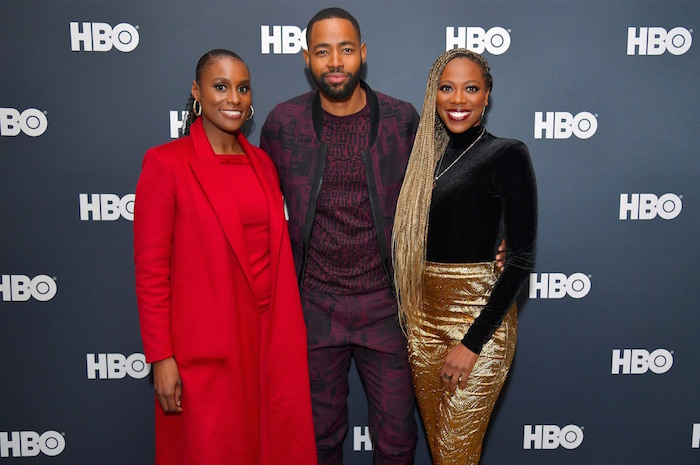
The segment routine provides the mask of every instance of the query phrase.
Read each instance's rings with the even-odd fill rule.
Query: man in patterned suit
[[[418,123],[418,114],[411,104],[374,91],[360,78],[366,54],[358,23],[353,16],[340,8],[329,8],[316,13],[307,26],[307,50],[304,57],[318,89],[277,105],[267,118],[261,133],[261,146],[276,164],[289,213],[289,228],[308,335],[309,362],[315,433],[320,464],[342,464],[342,444],[348,429],[348,370],[353,356],[364,387],[368,402],[370,433],[374,448],[374,464],[400,464],[413,462],[416,440],[413,390],[409,371],[406,341],[398,323],[391,260],[391,233],[396,203]]]

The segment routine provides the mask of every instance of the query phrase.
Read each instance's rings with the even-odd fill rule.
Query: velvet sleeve
[[[173,355],[171,332],[171,296],[170,273],[172,241],[175,213],[175,198],[173,177],[160,158],[163,154],[151,148],[145,155],[139,180],[136,189],[134,212],[134,253],[136,290],[142,338],[146,359],[149,363],[165,359]]]
[[[503,223],[507,249],[505,267],[495,285],[489,300],[461,342],[469,349],[478,354],[490,339],[501,323],[533,269],[537,223],[537,192],[535,176],[527,147],[521,142],[513,141],[513,145],[504,150],[498,161],[494,181],[496,190],[499,194],[503,207]]]

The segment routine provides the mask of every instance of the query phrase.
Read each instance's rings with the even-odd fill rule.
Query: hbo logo
[[[661,55],[667,51],[674,55],[681,55],[687,52],[690,48],[692,44],[692,38],[691,31],[681,27],[676,27],[667,32],[664,28],[658,27],[640,27],[638,33],[635,27],[628,27],[627,55],[635,55],[635,49],[638,49],[638,55]]]
[[[486,31],[480,27],[457,27],[455,32],[455,27],[446,27],[446,50],[450,50],[454,48],[466,48],[470,50],[481,54],[485,50],[494,55],[501,55],[507,51],[511,43],[511,38],[508,30],[501,27],[494,27]]]
[[[676,218],[680,213],[682,209],[682,204],[681,197],[671,193],[667,193],[657,198],[656,195],[647,193],[639,194],[626,194],[620,194],[619,220],[651,220],[658,216],[666,220],[670,220]]]
[[[597,130],[598,124],[596,116],[589,112],[581,112],[574,116],[570,113],[566,112],[535,112],[534,131],[534,139],[541,139],[543,132],[546,139],[566,139],[570,138],[572,134],[581,139],[587,139],[593,136]]]
[[[32,431],[24,431],[0,432],[0,457],[6,458],[10,456],[10,449],[12,457],[34,457],[42,453],[48,456],[58,456],[65,448],[65,439],[62,434],[52,430],[53,431],[47,431],[40,435],[36,432]]]
[[[91,51],[102,52],[110,51],[113,47],[122,52],[131,52],[139,45],[139,34],[137,28],[127,23],[121,23],[112,28],[109,24],[103,23],[95,23],[83,22],[81,31],[79,22],[70,22],[71,48],[72,51],[81,51],[80,44],[83,43],[83,50],[87,52]]]
[[[373,446],[370,433],[368,426],[361,427],[359,426],[354,426],[353,433],[353,451],[369,451],[373,450]]]
[[[144,354],[138,353],[131,354],[128,358],[121,354],[115,353],[101,354],[86,354],[87,366],[87,375],[88,379],[120,379],[125,378],[127,374],[131,377],[137,379],[141,379],[147,376],[151,370],[151,365],[146,363]]]
[[[27,135],[33,137],[37,137],[43,134],[46,130],[48,126],[48,121],[45,114],[40,110],[33,108],[26,109],[21,113],[17,110],[13,108],[0,108],[0,136],[17,136],[22,132]]]
[[[672,353],[664,349],[656,349],[650,353],[644,349],[614,349],[612,355],[612,365],[611,372],[613,375],[622,374],[644,374],[650,371],[656,374],[663,374],[669,371],[673,364],[673,358]]]
[[[562,273],[542,273],[539,280],[536,273],[531,273],[529,283],[529,298],[537,298],[539,292],[539,298],[545,299],[550,298],[562,298],[567,296],[578,299],[585,297],[589,292],[591,288],[591,282],[588,276],[582,273],[575,273],[568,277]]]
[[[691,447],[696,449],[700,448],[700,423],[696,423],[694,424],[693,425],[692,434]]]
[[[30,278],[25,275],[2,275],[0,282],[0,293],[2,293],[2,300],[18,302],[27,301],[31,298],[42,302],[50,300],[56,295],[57,289],[56,282],[50,276],[44,275],[38,275],[34,278]]]
[[[298,54],[302,49],[307,50],[306,35],[306,28],[303,30],[296,26],[277,26],[261,25],[261,54],[269,54],[272,47],[272,54]]]
[[[188,111],[183,110],[183,111],[169,111],[170,121],[170,138],[173,139],[179,138],[184,122],[188,115]]]
[[[555,449],[561,446],[566,449],[574,449],[580,446],[584,438],[582,429],[575,425],[568,425],[562,428],[555,425],[524,425],[524,430],[523,449]]]
[[[127,194],[120,198],[115,194],[90,194],[90,199],[88,199],[88,194],[79,194],[80,208],[80,217],[81,221],[89,221],[92,214],[92,221],[117,221],[120,217],[133,222],[133,217],[135,194]]]

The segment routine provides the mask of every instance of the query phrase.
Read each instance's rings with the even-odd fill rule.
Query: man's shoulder
[[[296,112],[301,112],[308,108],[310,110],[311,101],[317,91],[309,91],[309,92],[302,94],[277,104],[270,113],[270,115],[281,113],[286,113],[291,111]]]
[[[269,113],[262,128],[261,135],[261,146],[264,145],[263,141],[268,138],[271,138],[273,134],[277,133],[279,138],[282,129],[291,125],[298,129],[301,127],[311,126],[312,117],[311,110],[314,91],[311,91],[277,104]]]
[[[396,124],[401,132],[407,136],[413,137],[417,129],[419,121],[419,116],[416,110],[412,104],[380,92],[373,91],[377,99],[379,113],[380,125],[383,126],[391,121],[394,121],[390,125]]]
[[[377,91],[373,91],[377,97],[380,107],[380,109],[391,110],[399,112],[411,112],[417,114],[416,110],[411,103],[399,99]]]
[[[411,127],[414,132],[418,125],[418,113],[411,103],[404,101],[380,92],[373,91],[377,98],[379,109],[380,119],[384,121],[388,119],[394,119],[399,122],[403,122]]]

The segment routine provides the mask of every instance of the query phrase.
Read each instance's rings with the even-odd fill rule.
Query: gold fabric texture
[[[511,307],[499,328],[485,345],[470,375],[465,389],[458,389],[453,397],[443,388],[440,372],[448,351],[460,342],[488,299],[499,275],[493,262],[466,264],[447,264],[427,262],[423,278],[423,308],[416,324],[410,328],[408,345],[413,381],[420,410],[426,431],[434,465],[477,465],[480,459],[483,438],[494,406],[508,373],[514,354],[517,336],[517,312],[515,304]]]

